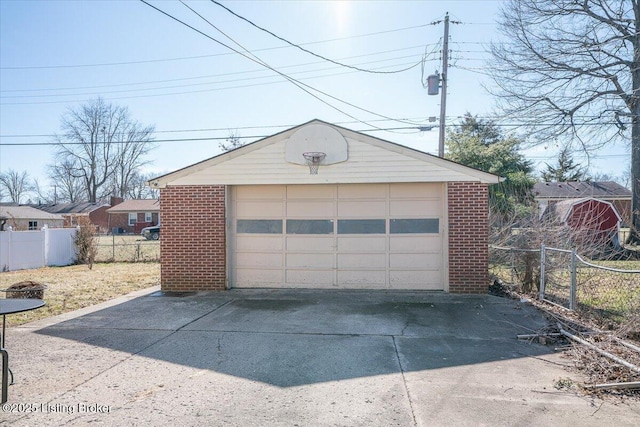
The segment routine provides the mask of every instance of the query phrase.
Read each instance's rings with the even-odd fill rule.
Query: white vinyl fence
[[[74,237],[77,230],[73,228],[49,228],[45,226],[42,230],[34,231],[0,231],[0,271],[9,271],[36,268],[47,266],[63,266],[73,264],[76,258],[74,241]]]

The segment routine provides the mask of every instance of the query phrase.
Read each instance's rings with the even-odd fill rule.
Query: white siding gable
[[[347,161],[330,165],[321,165],[317,175],[311,175],[307,166],[287,162],[285,158],[286,144],[288,139],[300,126],[262,140],[178,171],[150,181],[151,186],[162,187],[169,185],[238,185],[261,184],[314,184],[349,183],[429,182],[472,181],[488,183],[498,183],[498,177],[402,146],[342,128],[334,127],[346,138],[348,145],[348,157]],[[319,123],[331,126],[320,121],[312,121],[315,125]]]

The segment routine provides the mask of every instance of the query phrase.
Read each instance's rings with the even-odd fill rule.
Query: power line
[[[174,142],[199,142],[229,140],[228,136],[224,137],[192,138],[170,139],[144,141],[118,141],[96,142],[96,145],[111,144],[121,144],[135,142],[165,143]],[[83,145],[84,143],[78,142],[68,143],[46,142],[35,142],[33,143],[0,143],[1,146],[35,147],[48,146],[75,145]],[[372,132],[383,131],[406,130],[414,130],[416,134],[420,131],[419,127],[396,127],[394,128],[376,128],[353,130],[356,132]],[[629,158],[629,154],[593,154],[589,156],[594,159],[604,159]],[[529,159],[537,161],[557,159],[557,154],[549,154],[548,156],[540,155],[525,156]],[[273,135],[251,135],[249,136],[236,136],[240,139],[262,139]]]
[[[267,125],[241,126],[235,126],[220,128],[210,128],[188,129],[158,130],[153,131],[154,134],[161,133],[174,133],[197,132],[208,132],[221,131],[242,130],[264,129],[277,128],[291,128],[298,125],[297,123],[295,124]],[[43,137],[55,137],[60,136],[55,134],[7,134],[3,135],[0,135],[0,138],[20,138]],[[360,123],[357,119],[356,121],[344,121],[334,122],[335,125],[344,125]],[[391,121],[404,120],[419,120],[420,117],[414,118],[394,119]],[[385,122],[390,120],[384,119],[374,119],[369,122]]]
[[[275,72],[306,93],[333,109],[355,120],[359,120],[357,118],[322,99],[305,88],[305,87],[357,109],[364,111],[382,118],[395,120],[388,117],[357,106],[353,104],[333,96],[292,78],[284,73],[272,67],[252,54],[253,58],[241,52],[186,23],[164,11],[152,5],[145,0],[140,1],[165,15],[170,18],[182,24],[217,43],[241,55],[246,58],[263,66]],[[211,26],[231,40],[233,40],[223,32],[184,3],[183,4]],[[416,125],[416,123],[401,121],[397,122],[413,125]],[[234,41],[238,46],[241,46],[246,52],[250,52],[238,43]],[[359,121],[370,126],[368,123]]]
[[[0,70],[18,70],[41,69],[78,68],[129,65],[187,60],[209,58],[223,56],[234,55],[234,52],[227,52],[223,53],[172,58],[164,58],[147,60],[114,62],[106,63],[82,64],[69,64],[34,66],[0,66]],[[351,36],[343,37],[311,42],[301,43],[299,45],[312,45],[365,37],[422,28],[431,24],[422,24],[420,25],[412,26]],[[287,49],[291,46],[276,46],[266,48],[256,49],[256,52],[260,52],[274,50]]]
[[[231,75],[256,73],[265,71],[263,69],[240,71],[199,76],[141,82],[102,85],[88,86],[64,87],[60,88],[20,89],[0,90],[0,93],[27,92],[52,91],[71,90],[94,89],[114,87],[142,85],[173,82],[227,76]],[[424,45],[416,45],[403,48],[393,49],[371,53],[340,58],[341,59],[350,59],[378,55],[403,51],[424,47]],[[325,61],[314,61],[305,63],[281,66],[280,68],[293,68],[319,64]],[[381,62],[394,59],[409,57],[411,56],[406,56],[366,62],[365,63]],[[260,51],[261,49],[256,50]]]
[[[358,120],[356,117],[327,102],[305,88],[306,87],[317,92],[324,93],[310,86],[305,84],[274,68],[269,65],[225,33],[181,0],[180,1],[181,3],[199,17],[216,30],[222,34],[238,46],[243,49],[246,53],[251,55],[251,57],[213,38],[211,39],[230,49],[239,53],[246,58],[255,62],[275,72],[303,91],[326,105],[343,114],[344,114],[353,119]],[[166,15],[182,23],[184,23],[171,15]],[[146,0],[140,0],[145,4]],[[341,102],[345,101],[335,98]],[[189,24],[184,24],[192,28]],[[205,34],[197,30],[200,34]]]
[[[124,93],[171,89],[187,87],[211,85],[263,79],[271,78],[272,76],[262,76],[241,78],[215,81],[177,85],[132,89],[126,89],[107,91],[84,93],[68,93],[28,95],[0,95],[0,99],[48,98],[55,97],[84,96]],[[316,72],[328,71],[337,68],[335,67],[307,70],[292,73],[289,75],[306,74]],[[411,55],[374,61],[368,61],[369,64],[407,58],[415,56]],[[307,77],[307,79],[348,74],[343,72],[325,75]],[[264,70],[258,70],[256,71],[250,71],[244,73],[250,73]],[[393,65],[387,65],[379,68],[389,67]],[[232,76],[235,73],[225,73]],[[268,82],[264,84],[270,84]]]
[[[197,90],[153,94],[111,97],[105,99],[110,100],[133,99],[156,97],[201,93],[260,86],[284,83],[287,81],[272,81],[270,82],[258,83],[230,86],[216,88]],[[87,102],[87,99],[78,99],[74,100],[44,101],[22,102],[0,102],[0,105],[29,105],[70,103],[79,102]],[[308,80],[354,73],[357,71],[345,71],[339,73],[327,74],[297,79],[296,81],[301,84],[335,99],[340,100],[332,96],[301,82],[301,80]],[[269,76],[264,77],[241,79],[235,80],[251,80],[268,78]],[[133,92],[145,90],[144,88],[137,90],[130,90]],[[352,107],[368,111],[354,105]],[[73,96],[77,94],[63,95],[66,96]],[[217,84],[215,83],[202,83],[205,84]],[[377,115],[379,114],[371,112],[371,114]],[[131,91],[118,91],[121,92],[129,92]],[[44,95],[41,97],[46,97],[49,95]],[[340,102],[349,103],[341,100]],[[187,86],[195,86],[193,85],[184,85]]]
[[[194,142],[213,141],[228,140],[230,136],[222,137],[185,138],[159,139],[133,141],[128,140],[124,141],[96,141],[92,145],[119,144],[141,143],[143,142],[156,143],[181,142]],[[84,142],[55,142],[50,141],[46,142],[22,142],[18,143],[8,142],[0,142],[0,146],[20,146],[24,147],[35,146],[57,146],[80,145],[88,145]],[[417,126],[409,126],[405,127],[394,127],[386,128],[374,127],[370,129],[366,129],[354,130],[354,132],[394,131],[397,130],[412,130],[418,132],[422,130]],[[243,139],[262,139],[273,135],[250,135],[246,136],[234,136],[234,138]]]
[[[143,143],[142,142],[158,143],[163,142],[189,142],[206,141],[225,140],[229,139],[229,135],[225,137],[188,138],[184,138],[170,139],[130,141],[129,140],[123,141],[97,141],[93,143],[93,145],[116,144]],[[84,142],[39,142],[17,143],[10,143],[0,142],[0,146],[52,146],[75,145],[89,145]],[[250,136],[237,137],[243,139],[258,138],[264,138],[266,135],[252,135]]]
[[[172,130],[157,130],[153,133],[174,133],[197,132],[209,132],[239,130],[278,128],[290,128],[297,125],[293,124],[286,124],[284,125],[273,125],[217,128],[190,129]],[[405,130],[419,130],[422,128],[435,126],[434,125],[422,125],[388,128],[373,127],[371,129],[353,130],[358,132]],[[227,140],[229,136],[223,137],[190,138],[170,139],[155,139],[151,142],[170,142],[193,141],[218,140]],[[55,134],[6,134],[0,136],[0,138],[54,138],[60,136]],[[520,127],[524,126],[531,127],[539,127],[550,126],[553,124],[543,123],[534,124],[510,123],[492,123],[497,127]],[[59,145],[62,143],[54,142],[30,143],[6,143],[0,142],[0,146],[39,145]],[[579,126],[599,126],[612,125],[617,123],[611,122],[590,122],[576,125]],[[263,138],[272,135],[251,135],[249,136],[237,136],[242,139]],[[336,125],[363,123],[359,120],[351,121],[335,122]],[[454,123],[444,124],[449,128],[453,128],[460,125]],[[391,119],[391,121],[409,120],[416,120],[420,118],[413,118],[409,119]],[[390,120],[377,119],[370,122],[383,121],[390,121]],[[464,118],[460,116],[455,119]]]
[[[224,5],[215,0],[209,0],[214,4],[222,8],[234,16],[248,23],[252,26],[286,43],[291,46],[311,55],[332,63],[344,67],[367,73],[382,74],[394,74],[404,72],[409,70],[420,64],[420,62],[408,67],[402,69],[391,71],[387,71],[369,70],[339,62],[316,53],[290,41],[278,35],[267,29],[258,25],[252,21],[238,14]]]

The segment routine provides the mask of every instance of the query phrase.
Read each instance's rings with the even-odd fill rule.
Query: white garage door
[[[232,188],[229,208],[232,220],[229,238],[230,281],[232,287],[241,287],[411,289],[442,290],[444,285],[443,216],[444,184],[412,183],[405,184],[286,185],[238,186]]]

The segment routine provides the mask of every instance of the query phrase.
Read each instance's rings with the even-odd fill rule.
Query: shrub
[[[86,264],[91,270],[95,261],[98,249],[98,241],[95,227],[86,216],[78,219],[78,230],[74,238],[75,249],[76,253],[76,264]]]

